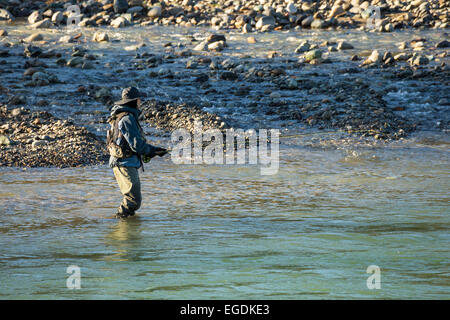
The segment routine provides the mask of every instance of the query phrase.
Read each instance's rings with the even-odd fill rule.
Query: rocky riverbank
[[[50,166],[61,167],[74,167],[106,163],[107,159],[104,143],[97,138],[94,134],[90,133],[84,128],[75,125],[69,121],[59,119],[44,111],[34,112],[24,108],[18,108],[10,109],[5,106],[0,106],[0,166],[29,167],[46,167]]]
[[[107,126],[108,108],[119,98],[122,87],[135,85],[144,93],[143,118],[153,128],[167,132],[180,128],[191,130],[194,120],[201,120],[204,128],[276,128],[296,132],[305,128],[335,130],[358,137],[369,137],[368,141],[400,139],[417,130],[449,131],[449,35],[442,30],[383,32],[302,30],[298,31],[244,34],[240,30],[216,31],[204,28],[181,28],[155,25],[143,27],[137,24],[130,28],[95,27],[91,25],[69,32],[56,23],[38,30],[30,28],[32,21],[3,22],[0,27],[0,102],[10,110],[24,108],[30,114],[48,112],[76,127],[76,135],[91,134],[102,146]],[[2,165],[34,166],[56,165],[63,166],[103,163],[104,152],[92,150],[91,158],[58,158],[51,155],[59,149],[66,155],[75,145],[62,146],[63,137],[35,144],[46,148],[36,149],[31,146],[40,139],[38,135],[18,139],[10,128],[21,125],[21,118],[8,117],[1,123],[9,129],[3,132],[8,158]],[[49,8],[42,6],[37,13],[30,13],[37,19],[57,13],[41,11]],[[38,154],[31,156],[30,150]]]
[[[54,0],[38,1],[0,0],[0,19],[12,21],[16,18],[27,18],[33,28],[49,28],[64,24],[70,19],[66,10],[70,4],[77,4],[80,9],[78,22],[80,26],[100,26],[109,25],[119,28],[135,24],[146,25],[152,24],[213,27],[218,30],[223,29],[237,29],[243,32],[297,29],[309,29],[367,28],[388,33],[401,28],[449,28],[449,2],[445,0],[412,0],[408,1],[390,0],[317,0],[219,0],[215,1],[205,0],[113,0],[59,1]],[[373,18],[377,19],[372,23],[366,23]]]

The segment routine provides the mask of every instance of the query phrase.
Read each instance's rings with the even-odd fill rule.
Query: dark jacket
[[[118,127],[132,151],[137,154],[127,158],[120,159],[110,156],[109,165],[112,167],[119,166],[140,168],[142,165],[141,156],[146,154],[153,156],[156,148],[153,146],[147,143],[142,130],[138,123],[138,119],[141,112],[135,108],[131,108],[125,105],[115,105],[111,110],[111,116],[124,112],[128,112],[129,114],[124,116],[118,123]],[[115,143],[120,144],[120,136]]]

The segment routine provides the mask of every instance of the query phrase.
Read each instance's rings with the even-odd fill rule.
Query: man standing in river
[[[157,155],[161,157],[168,153],[167,149],[152,146],[145,141],[144,133],[140,125],[138,120],[140,113],[140,92],[134,87],[130,87],[122,90],[122,99],[114,103],[114,105],[111,110],[111,115],[108,121],[111,127],[107,135],[107,145],[110,155],[109,164],[113,171],[123,197],[123,199],[115,218],[124,219],[134,215],[136,211],[140,208],[142,200],[141,191],[141,187],[138,170],[139,168],[143,167],[143,159],[145,163]]]

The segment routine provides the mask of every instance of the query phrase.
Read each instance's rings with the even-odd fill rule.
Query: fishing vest
[[[118,127],[120,120],[125,116],[131,114],[128,112],[122,112],[115,115],[108,120],[111,126],[107,133],[107,148],[110,155],[118,159],[128,158],[137,154],[132,151],[128,143],[121,132]],[[118,138],[119,139],[119,144],[117,144]],[[138,127],[140,128],[139,122]]]

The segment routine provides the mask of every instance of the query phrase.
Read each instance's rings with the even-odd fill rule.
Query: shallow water
[[[272,176],[261,176],[257,166],[231,166],[175,165],[168,159],[155,159],[141,176],[145,202],[137,217],[121,222],[110,218],[121,199],[110,168],[103,167],[64,169],[0,169],[0,299],[30,298],[35,299],[58,298],[233,299],[282,299],[363,298],[448,299],[450,295],[449,234],[449,140],[444,137],[419,135],[406,141],[381,148],[364,147],[345,149],[307,147],[299,138],[282,141],[279,174]],[[81,267],[81,290],[70,290],[66,287],[67,269],[71,264]],[[381,270],[381,290],[369,290],[366,285],[368,265],[378,265]]]

